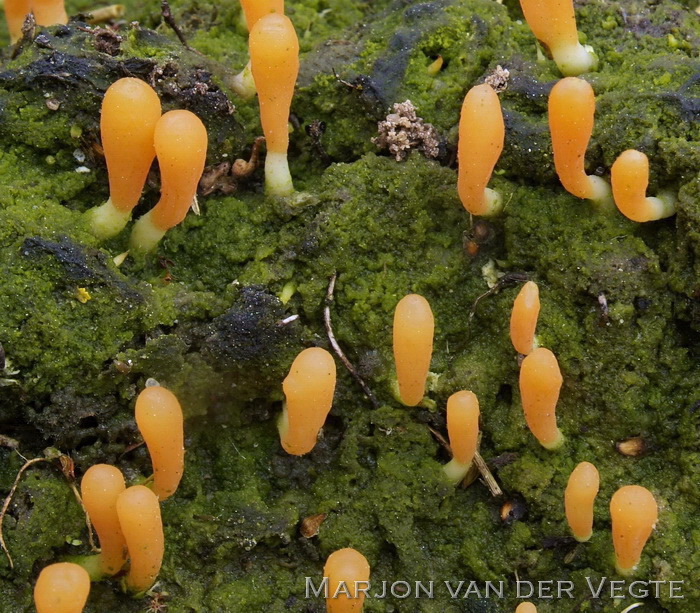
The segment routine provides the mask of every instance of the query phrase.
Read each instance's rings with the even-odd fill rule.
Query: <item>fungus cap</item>
[[[162,502],[175,493],[182,477],[184,469],[184,439],[183,412],[176,396],[170,391],[163,387],[156,385],[145,388],[138,396],[135,407],[135,419],[149,451],[154,469],[154,480],[152,489]]]
[[[529,281],[523,285],[514,302],[511,314],[510,325],[510,334],[512,343],[516,351],[527,356],[535,347],[535,333],[540,309],[539,290],[538,286],[534,281]]]
[[[594,502],[599,490],[600,479],[598,471],[594,465],[588,462],[582,462],[571,472],[565,492],[565,512],[568,523],[573,534],[578,542],[587,542],[592,536],[594,513]]]
[[[90,578],[87,571],[77,564],[64,562],[50,565],[46,567],[41,571],[34,588],[34,599],[37,613],[82,613],[88,598],[90,590]]]
[[[363,587],[369,587],[370,567],[365,557],[355,549],[345,548],[334,552],[328,557],[324,569],[324,577],[328,577],[328,596],[326,600],[328,613],[360,613],[363,607],[365,593],[361,591]],[[344,591],[343,586],[348,590],[350,597]]]
[[[332,405],[336,381],[336,368],[334,359],[329,352],[322,348],[314,347],[303,350],[295,359],[283,384],[283,389],[286,399],[286,405],[279,423],[281,443],[286,452],[295,455],[302,455],[311,451],[316,443],[319,432],[323,426]]]
[[[15,43],[22,35],[22,28],[27,15],[32,12],[30,0],[5,0],[4,5],[5,15],[11,43]]]
[[[124,478],[120,470],[113,466],[105,464],[98,464],[91,467],[86,471],[81,481],[81,493],[83,502],[92,523],[98,535],[101,551],[99,558],[101,572],[107,575],[113,575],[120,571],[126,561],[126,543],[117,514],[116,503],[118,497],[126,488]]]
[[[420,403],[425,393],[425,386],[432,356],[434,328],[434,318],[428,301],[423,297],[417,294],[410,294],[401,299],[395,309],[393,328],[393,349],[400,397],[402,402],[407,406],[414,406]]]
[[[520,603],[516,609],[515,613],[537,613],[537,607],[532,603],[528,602]]]
[[[44,26],[59,25],[57,24],[66,25],[68,22],[68,16],[66,12],[64,0],[31,0],[31,4],[37,25]]]
[[[494,89],[487,83],[473,87],[466,95],[460,113],[458,151],[458,192],[463,205],[468,212],[474,215],[488,216],[498,214],[502,208],[502,200],[500,194],[486,187],[503,149],[505,134],[505,127],[499,98]]]
[[[652,532],[658,519],[658,506],[651,492],[642,486],[631,485],[622,487],[615,492],[610,501],[610,509],[612,524],[613,543],[615,552],[616,568],[621,575],[629,575],[633,573],[641,558],[642,551]]]
[[[479,418],[480,414],[478,398],[472,391],[458,391],[450,396],[447,402],[447,425],[449,440],[453,458],[444,468],[445,472],[452,483],[459,484],[466,476],[470,468],[477,449],[479,434]]]

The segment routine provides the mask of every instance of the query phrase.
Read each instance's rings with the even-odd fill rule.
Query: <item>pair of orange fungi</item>
[[[612,529],[616,568],[619,573],[626,576],[633,574],[641,558],[642,551],[656,524],[658,517],[658,506],[651,492],[642,486],[630,485],[622,487],[616,491],[610,502],[610,510],[612,522]]]
[[[536,346],[535,333],[540,310],[539,289],[537,284],[531,280],[523,285],[514,302],[511,314],[510,325],[510,338],[515,349],[519,354],[527,355],[533,351]]]
[[[586,542],[591,538],[593,530],[594,502],[599,490],[600,482],[598,471],[594,465],[588,462],[582,462],[571,472],[565,492],[565,514],[571,530],[577,541]]]
[[[433,347],[434,325],[434,317],[428,301],[422,296],[415,294],[410,294],[401,299],[395,309],[393,328],[393,348],[400,399],[405,406],[415,406],[421,402],[425,393],[425,386],[429,370]]]
[[[292,22],[285,15],[278,13],[270,13],[258,19],[250,31],[249,46],[251,69],[259,99],[261,122],[267,145],[267,154],[265,164],[265,188],[267,193],[276,196],[286,196],[293,193],[294,188],[289,168],[287,156],[289,141],[289,130],[288,123],[292,98],[299,69],[299,44]]]
[[[314,347],[303,350],[295,359],[282,385],[286,400],[278,425],[281,443],[286,452],[293,455],[304,455],[314,448],[319,433],[324,424],[332,405],[336,381],[336,368],[334,359],[329,352],[322,348]]]
[[[559,448],[564,443],[564,438],[557,425],[556,414],[556,408],[563,379],[559,367],[557,359],[549,349],[543,348],[536,348],[522,360],[519,383],[522,404],[527,425],[532,433],[544,448],[551,450]]]
[[[327,559],[324,569],[324,577],[328,578],[326,605],[327,613],[361,613],[363,606],[365,595],[361,588],[369,588],[370,567],[365,557],[355,549],[345,548],[334,552]]]
[[[462,204],[469,213],[480,216],[492,216],[499,213],[503,206],[501,195],[486,186],[503,149],[505,136],[505,127],[500,102],[494,89],[489,84],[481,84],[470,89],[465,98],[462,106],[459,125],[458,156],[458,191]]]
[[[547,48],[562,74],[566,76],[574,76],[595,69],[597,62],[597,58],[590,48],[585,47],[579,43],[573,0],[519,0],[526,20],[535,37]]]
[[[82,613],[88,598],[91,586],[88,572],[77,564],[65,562],[49,565],[41,571],[34,588],[34,600],[37,613]]]
[[[68,23],[68,16],[65,9],[64,0],[5,0],[4,6],[6,19],[12,43],[16,42],[22,35],[22,27],[28,14],[33,13],[37,25],[46,26]]]
[[[472,391],[460,391],[451,395],[447,403],[447,429],[453,458],[448,464],[444,466],[444,470],[449,480],[456,485],[462,482],[471,467],[477,448],[479,433],[479,420],[480,412],[478,399]]]
[[[109,175],[110,197],[104,204],[89,211],[88,216],[93,233],[99,238],[104,239],[117,235],[130,220],[132,211],[139,201],[146,179],[154,158],[158,158],[161,177],[161,198],[154,208],[138,220],[134,226],[130,243],[133,250],[144,252],[152,250],[166,232],[183,220],[194,200],[198,183],[204,169],[208,140],[206,129],[199,118],[189,111],[177,110],[161,114],[161,104],[155,91],[143,81],[133,78],[124,78],[115,82],[107,91],[103,100],[101,120],[101,135]]]
[[[551,91],[548,104],[549,123],[553,148],[555,169],[564,188],[576,197],[591,200],[603,208],[612,208],[612,199],[610,185],[600,177],[585,174],[585,153],[593,131],[595,107],[595,95],[591,85],[582,79],[574,77],[567,77],[557,82]]]

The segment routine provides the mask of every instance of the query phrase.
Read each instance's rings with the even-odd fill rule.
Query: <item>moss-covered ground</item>
[[[120,76],[135,75],[154,84],[166,109],[187,108],[201,116],[210,132],[209,166],[247,156],[260,130],[256,101],[243,101],[230,90],[231,79],[246,62],[246,34],[237,1],[172,0],[173,14],[193,51],[187,50],[161,20],[159,2],[127,0],[118,40],[77,20],[68,27],[39,28],[13,48],[0,28],[0,264],[0,492],[7,493],[24,458],[41,457],[49,447],[73,458],[77,480],[93,462],[116,463],[132,484],[151,474],[150,462],[133,423],[133,400],[150,377],[176,392],[186,412],[187,465],[182,487],[162,508],[167,542],[165,562],[155,591],[171,612],[323,612],[323,600],[305,597],[306,576],[319,583],[325,558],[334,550],[352,545],[367,556],[378,591],[382,581],[435,581],[434,598],[369,598],[366,611],[508,613],[516,609],[515,581],[571,580],[576,586],[573,599],[536,600],[541,613],[617,612],[638,601],[645,612],[695,613],[700,610],[700,283],[700,20],[693,1],[581,0],[575,5],[581,36],[599,54],[599,69],[585,76],[597,94],[596,126],[587,156],[589,170],[609,179],[609,167],[624,148],[642,149],[651,159],[650,194],[665,187],[679,193],[678,215],[642,226],[567,195],[554,174],[546,114],[547,94],[560,75],[538,48],[515,2],[486,0],[370,0],[289,0],[286,7],[299,35],[303,58],[291,120],[291,167],[298,193],[287,200],[264,196],[262,168],[238,183],[233,194],[213,193],[147,257],[130,257],[118,268],[112,258],[126,249],[129,231],[101,245],[87,232],[83,212],[107,199],[108,183],[99,141],[99,107],[105,88]],[[51,462],[27,469],[2,526],[15,568],[0,555],[0,611],[30,612],[32,583],[45,564],[89,552],[84,519],[65,475]],[[338,278],[330,310],[336,339],[376,397],[374,405],[340,364],[334,407],[315,451],[301,458],[287,456],[280,447],[275,423],[282,401],[281,382],[298,350],[314,345],[330,348],[322,316],[331,276]],[[501,66],[511,71],[502,99],[507,141],[492,184],[505,196],[504,214],[474,226],[456,195],[455,150],[459,110],[465,92]],[[524,277],[540,285],[539,341],[557,354],[565,378],[557,414],[567,444],[555,454],[540,447],[524,425],[518,387],[518,362],[507,335],[510,307]],[[612,493],[623,484],[642,484],[655,493],[660,519],[642,557],[638,579],[685,582],[678,600],[663,586],[656,598],[592,599],[585,579],[615,578],[608,506]],[[392,311],[400,298],[413,291],[429,299],[437,321],[431,383],[424,406],[406,409],[395,398],[391,335]],[[456,489],[447,483],[441,467],[450,458],[430,430],[445,434],[445,399],[460,388],[476,391],[483,411],[481,451],[505,495],[495,499],[480,480]],[[441,137],[440,158],[430,161],[416,151],[399,163],[371,141],[392,105],[410,99]],[[593,539],[583,546],[570,539],[561,501],[569,473],[583,459],[597,464],[601,477]],[[87,613],[157,611],[152,598],[133,600],[113,580],[93,585]],[[444,581],[505,582],[505,598],[451,598]],[[158,198],[158,174],[154,171],[135,215],[145,212]],[[644,454],[623,457],[614,444],[634,436],[644,440]],[[327,514],[316,536],[303,537],[299,523],[316,514]],[[90,0],[67,0],[71,15],[94,8]],[[498,290],[485,295],[494,276],[502,275]],[[439,55],[444,61],[440,71],[428,70]]]

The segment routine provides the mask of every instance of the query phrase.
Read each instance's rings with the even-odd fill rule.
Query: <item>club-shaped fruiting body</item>
[[[595,466],[588,462],[582,462],[571,472],[565,492],[565,512],[568,523],[573,534],[577,541],[586,542],[591,538],[593,529],[594,509],[594,502],[599,490],[599,473]]]
[[[164,501],[175,493],[184,472],[184,443],[183,412],[176,396],[170,391],[163,387],[157,385],[147,387],[140,393],[136,401],[135,412],[136,422],[150,454],[154,472],[154,479],[152,489],[160,501]]]
[[[519,381],[522,404],[527,425],[532,433],[544,448],[551,450],[556,449],[562,445],[564,438],[557,425],[556,414],[556,408],[563,379],[555,355],[548,349],[540,347],[532,351],[522,362]]]
[[[646,193],[649,181],[649,160],[645,154],[636,150],[626,150],[617,158],[612,167],[611,172],[612,191],[615,203],[620,212],[632,221],[641,222],[653,221],[672,216],[676,211],[676,199],[674,195],[667,192],[660,194],[656,197],[647,197]]]
[[[153,585],[160,570],[164,553],[164,537],[159,502],[157,497],[149,488],[140,485],[127,488],[117,499],[117,513],[127,545],[129,560],[129,569],[125,582],[128,589],[137,593],[142,593]]]
[[[658,517],[658,506],[651,492],[643,487],[635,485],[620,487],[610,500],[610,509],[612,524],[612,532],[616,566],[617,571],[623,575],[629,575],[633,573],[641,558],[642,551],[656,524]]]
[[[365,594],[361,588],[369,588],[370,567],[365,557],[355,549],[345,548],[334,552],[327,559],[324,569],[324,577],[328,578],[328,589],[326,601],[326,607],[327,613],[360,613],[363,608]]]
[[[519,604],[514,613],[537,613],[537,607],[532,603],[528,602],[524,602]]]
[[[535,37],[547,47],[562,74],[566,76],[575,76],[596,68],[597,60],[595,55],[579,43],[573,4],[573,0],[519,0],[526,20]]]
[[[161,116],[161,106],[159,98],[151,86],[137,78],[121,78],[108,88],[103,99],[100,123],[101,138],[107,166],[111,197],[103,204],[87,212],[93,233],[99,238],[106,239],[118,234],[130,219],[132,210],[138,203],[150,168],[155,157],[154,136],[156,125]]]
[[[503,149],[505,134],[505,127],[500,102],[494,89],[488,83],[471,88],[464,99],[460,115],[458,149],[458,191],[462,204],[470,214],[482,216],[490,216],[498,214],[502,208],[502,196],[486,186]]]
[[[536,283],[528,280],[523,286],[515,299],[511,313],[510,326],[510,335],[513,346],[518,353],[528,355],[535,347],[535,334],[540,308],[539,289]]]
[[[423,297],[417,294],[410,294],[401,299],[395,309],[393,328],[393,348],[400,399],[407,406],[414,406],[420,403],[425,393],[425,386],[432,356],[434,328],[434,318],[428,301]]]
[[[453,458],[444,468],[449,480],[456,485],[464,479],[470,469],[477,447],[479,432],[479,418],[480,414],[478,398],[472,391],[459,391],[450,396],[447,403],[447,427],[449,440]]]
[[[605,208],[613,207],[610,185],[599,177],[585,174],[585,154],[593,131],[595,107],[595,94],[589,83],[576,77],[567,77],[557,82],[551,91],[548,104],[548,115],[553,148],[555,169],[564,188],[570,193],[580,198],[588,199]]]
[[[22,35],[22,27],[27,16],[31,12],[31,4],[30,0],[5,0],[4,6],[5,15],[11,43],[15,43]]]
[[[41,571],[34,588],[34,600],[37,613],[82,613],[88,598],[90,590],[90,578],[87,571],[77,564],[64,562],[50,565],[46,567]]]
[[[113,466],[105,464],[98,464],[89,468],[84,475],[81,482],[81,492],[83,503],[98,536],[101,550],[99,557],[100,572],[106,575],[113,575],[120,571],[126,562],[126,543],[119,521],[116,508],[117,497],[126,489],[124,478],[120,470]]]
[[[261,121],[267,147],[267,154],[265,164],[265,180],[266,190],[270,195],[281,196],[291,195],[294,189],[287,158],[289,139],[288,123],[292,98],[299,69],[299,44],[292,22],[285,15],[273,13],[260,18],[250,31],[249,42],[251,68],[258,94]]]
[[[286,401],[278,426],[282,446],[288,454],[302,455],[311,451],[315,446],[319,432],[323,426],[332,405],[336,381],[336,367],[332,355],[323,348],[314,347],[303,350],[295,359],[282,385]]]
[[[31,0],[31,5],[36,21],[37,25],[44,26],[48,26],[61,24],[64,25],[68,23],[68,16],[65,9],[64,0]]]
[[[157,122],[154,133],[154,141],[161,177],[161,197],[155,207],[139,219],[134,225],[130,241],[131,248],[136,251],[145,252],[152,250],[169,229],[180,223],[185,217],[195,198],[197,187],[205,165],[208,141],[206,128],[197,116],[187,110],[176,110],[165,113]]]

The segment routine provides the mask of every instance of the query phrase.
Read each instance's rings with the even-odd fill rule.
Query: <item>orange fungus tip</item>
[[[425,386],[432,356],[434,328],[434,317],[428,301],[422,296],[415,294],[410,294],[401,299],[395,309],[393,329],[393,348],[400,399],[407,406],[414,406],[419,404],[425,394]]]
[[[547,348],[537,348],[524,358],[521,367],[519,382],[520,386],[521,400],[527,425],[542,446],[551,450],[560,447],[564,440],[556,421],[556,408],[563,379],[555,355]]]
[[[65,9],[64,0],[31,0],[31,4],[37,25],[44,26],[58,25],[59,24],[64,25],[68,23],[68,16]]]
[[[288,123],[293,95],[299,68],[299,43],[292,23],[288,17],[277,13],[272,13],[260,18],[250,31],[249,44],[251,68],[259,98],[261,122],[267,145],[267,155],[265,169],[266,190],[273,195],[282,196],[291,194],[294,190],[287,160],[287,153],[289,141]]]
[[[567,520],[574,537],[580,542],[587,542],[592,535],[594,512],[594,502],[599,490],[600,479],[598,471],[594,465],[588,462],[581,462],[571,473],[565,492],[565,511]]]
[[[486,187],[503,149],[505,134],[505,127],[500,102],[494,89],[488,83],[473,87],[467,94],[462,105],[459,127],[458,156],[458,192],[463,205],[468,212],[474,215],[488,216],[498,214],[502,208],[502,199],[499,193]]]
[[[5,0],[4,5],[5,16],[10,36],[11,43],[16,42],[22,35],[22,27],[28,14],[32,12],[31,7],[30,0]]]
[[[519,0],[526,20],[535,37],[547,47],[562,74],[566,76],[575,76],[584,72],[594,69],[597,63],[597,58],[590,50],[584,47],[579,43],[573,4],[573,0]]]
[[[164,553],[164,537],[159,502],[157,497],[148,487],[137,485],[126,489],[117,499],[117,512],[126,542],[130,561],[129,571],[126,580],[126,584],[129,589],[138,593],[145,591],[152,586],[160,570]]]
[[[201,120],[195,114],[185,110],[176,110],[165,113],[157,122],[154,132],[154,143],[161,175],[161,197],[155,207],[136,222],[131,238],[131,247],[138,251],[151,251],[167,230],[178,224],[183,220],[194,201],[198,184],[203,172],[206,159],[208,140],[207,131]]]
[[[540,309],[539,290],[538,286],[534,281],[529,281],[523,285],[514,302],[510,322],[510,334],[512,343],[516,351],[524,355],[528,355],[534,348],[535,344],[535,333]]]
[[[272,13],[284,14],[284,0],[240,0],[244,13],[249,32],[260,18]]]
[[[537,613],[537,607],[532,603],[528,602],[524,602],[519,604],[514,613]]]
[[[656,524],[658,517],[658,507],[653,495],[649,490],[640,486],[632,485],[620,488],[613,496],[610,502],[613,542],[615,553],[616,568],[620,574],[628,575],[633,573],[640,560],[642,551]]]
[[[90,590],[90,578],[86,570],[77,564],[69,563],[57,563],[45,567],[41,572],[34,587],[34,599],[37,613],[82,613],[88,598]]]
[[[295,359],[283,384],[286,404],[278,425],[282,445],[286,452],[293,455],[302,455],[311,451],[315,446],[319,432],[323,426],[332,405],[336,381],[336,368],[334,360],[330,353],[322,348],[315,347],[303,350]]]
[[[667,193],[661,194],[657,197],[647,197],[646,192],[649,181],[649,160],[645,154],[636,150],[627,150],[620,155],[613,164],[611,171],[612,190],[615,203],[622,214],[633,221],[640,222],[653,221],[674,215],[676,211],[676,197]]]
[[[126,561],[126,544],[119,521],[116,508],[117,497],[126,489],[124,478],[120,470],[113,466],[105,464],[99,464],[91,467],[87,470],[81,481],[81,491],[83,503],[98,536],[101,550],[99,557],[100,568],[101,572],[107,575],[113,575],[120,571]]]
[[[362,590],[369,587],[370,567],[368,562],[364,556],[356,550],[351,548],[346,548],[334,552],[328,558],[324,567],[324,576],[328,579],[327,604],[327,613],[361,613],[363,606],[365,594]]]
[[[472,391],[460,391],[451,395],[447,402],[447,426],[450,445],[454,459],[444,467],[446,473],[453,483],[458,484],[463,480],[469,470],[477,448],[479,432],[479,418],[480,414],[478,398]]]
[[[135,413],[136,422],[147,446],[152,461],[154,473],[153,491],[161,501],[166,500],[176,491],[184,472],[184,445],[183,412],[176,396],[170,391],[163,387],[157,385],[144,388],[136,400]]]
[[[590,83],[575,77],[567,77],[557,82],[550,93],[548,107],[549,123],[553,148],[555,169],[564,188],[578,198],[589,199],[606,206],[612,205],[610,187],[602,178],[587,175],[585,171],[585,154],[593,131],[595,107],[595,95]]]

